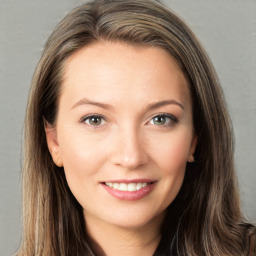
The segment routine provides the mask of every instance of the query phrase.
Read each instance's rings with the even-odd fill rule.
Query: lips
[[[100,183],[106,191],[112,196],[118,199],[131,201],[132,200],[138,200],[144,197],[150,193],[154,188],[156,183],[156,181],[148,180],[131,180],[133,181],[122,180],[116,181],[118,180],[114,181],[110,181]]]
[[[142,183],[116,183],[108,182],[104,184],[108,186],[111,188],[121,191],[137,191],[144,187],[146,187],[146,186],[151,184],[149,183],[144,182]]]

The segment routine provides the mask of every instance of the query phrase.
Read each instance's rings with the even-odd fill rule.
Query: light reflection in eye
[[[87,125],[94,126],[99,126],[105,124],[106,121],[105,121],[104,117],[103,117],[99,115],[90,115],[92,116],[87,116],[82,119],[81,122],[83,122],[87,124]]]
[[[161,126],[166,126],[170,125],[174,124],[173,125],[177,123],[178,121],[178,119],[174,116],[170,114],[159,114],[161,115],[157,115],[152,118],[149,123],[154,125]]]
[[[170,114],[165,113],[163,114],[159,114],[154,116],[148,123],[153,125],[160,126],[171,126],[176,124],[177,122],[178,124],[178,119],[174,116]],[[89,126],[98,127],[103,125],[106,123],[106,119],[103,116],[99,115],[88,115],[90,116],[86,116],[81,119],[81,123],[84,123]]]

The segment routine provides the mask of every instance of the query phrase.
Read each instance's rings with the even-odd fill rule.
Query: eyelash
[[[169,119],[169,122],[167,124],[159,125],[154,124],[154,125],[159,126],[165,127],[169,127],[173,126],[178,123],[179,120],[174,115],[166,113],[160,113],[156,115],[155,115],[150,119],[149,123],[154,122],[152,121],[156,118],[162,117],[161,118]]]
[[[104,116],[95,114],[91,114],[93,115],[89,115],[82,118],[80,122],[82,123],[86,123],[86,125],[90,126],[96,128],[94,129],[100,128],[101,125],[102,127],[102,119],[105,123],[106,122],[106,118]],[[157,125],[153,123],[153,125],[165,127],[169,127],[173,126],[179,122],[179,120],[174,115],[166,113],[160,113],[158,114],[153,116],[147,123],[155,122],[154,121],[154,119],[157,118],[162,118],[169,119],[169,121],[167,124],[163,124]],[[90,118],[100,119],[101,120],[100,124],[96,125],[91,124],[85,122],[88,121],[90,122]]]
[[[88,124],[85,122],[91,119],[89,118],[94,118],[101,119],[101,123],[103,119],[105,122],[106,120],[106,118],[104,116],[95,114],[91,114],[93,115],[89,115],[82,118],[80,122],[82,123],[86,123],[86,125],[93,127],[96,129],[100,127],[102,125],[95,125],[88,123],[90,124]]]

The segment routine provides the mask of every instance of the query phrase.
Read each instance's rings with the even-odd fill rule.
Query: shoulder
[[[256,227],[252,225],[250,225],[250,228],[249,226],[246,233],[246,237],[248,252],[249,252],[248,256],[256,256]]]

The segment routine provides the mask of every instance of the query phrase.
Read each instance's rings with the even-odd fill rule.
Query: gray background
[[[67,12],[85,1],[71,0],[25,0],[21,1],[13,0],[0,0],[0,208],[0,255],[5,256],[13,254],[19,246],[21,229],[21,187],[20,182],[22,130],[27,98],[31,79],[34,69],[38,61],[45,41],[54,27]],[[233,122],[236,138],[236,161],[243,207],[246,216],[252,221],[256,221],[256,206],[255,202],[256,194],[256,166],[255,162],[256,156],[256,14],[256,0],[165,0],[164,2],[183,18],[190,26],[202,42],[211,58],[219,75],[226,97]]]

